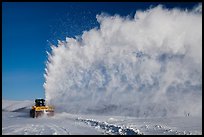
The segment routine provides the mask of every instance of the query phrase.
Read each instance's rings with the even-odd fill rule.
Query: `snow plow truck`
[[[30,117],[34,118],[38,118],[37,117],[45,115],[50,116],[54,116],[54,108],[53,106],[49,106],[45,105],[45,100],[43,99],[35,99],[35,104],[30,111]]]

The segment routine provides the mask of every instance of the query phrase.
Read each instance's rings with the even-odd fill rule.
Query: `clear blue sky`
[[[145,9],[152,5],[157,5],[160,3],[129,3],[119,2],[115,3],[105,2],[101,3],[85,2],[84,3],[80,2],[73,3],[69,2],[29,2],[3,2],[2,5],[2,99],[23,100],[33,100],[36,98],[44,98],[44,91],[43,87],[44,79],[43,75],[44,73],[45,63],[47,58],[46,51],[50,51],[49,42],[56,44],[58,39],[63,40],[67,37],[73,37],[82,34],[83,30],[88,30],[99,25],[96,20],[96,15],[104,12],[111,15],[118,14],[124,16],[131,15],[129,16],[134,16],[136,9]],[[193,8],[198,3],[165,3],[164,5],[169,8],[177,7],[184,8]]]

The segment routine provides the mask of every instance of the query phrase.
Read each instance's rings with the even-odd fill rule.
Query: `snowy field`
[[[202,135],[202,117],[194,117],[190,116],[186,117],[180,117],[158,118],[142,118],[119,116],[111,116],[89,115],[78,115],[66,113],[56,113],[54,117],[50,117],[32,118],[29,117],[29,110],[33,102],[31,101],[14,101],[2,100],[2,134],[5,135],[51,135],[102,135],[107,134],[118,135],[116,134],[125,135],[161,135],[175,135],[184,134],[188,135],[193,134],[198,135],[196,134]]]

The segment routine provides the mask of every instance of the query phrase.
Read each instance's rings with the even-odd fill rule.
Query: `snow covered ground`
[[[96,135],[111,134],[113,135],[118,134],[133,135],[138,134],[149,135],[162,135],[195,134],[202,135],[202,117],[191,117],[193,116],[185,117],[181,117],[159,118],[142,118],[119,116],[111,116],[89,115],[78,115],[66,113],[56,113],[54,117],[50,117],[32,118],[29,117],[29,108],[33,105],[33,101],[16,101],[2,100],[2,134],[5,135],[9,134],[28,135],[77,135]]]

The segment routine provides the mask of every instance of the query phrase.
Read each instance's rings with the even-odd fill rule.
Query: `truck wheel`
[[[30,110],[30,117],[35,118],[35,110],[31,109],[33,110]]]

